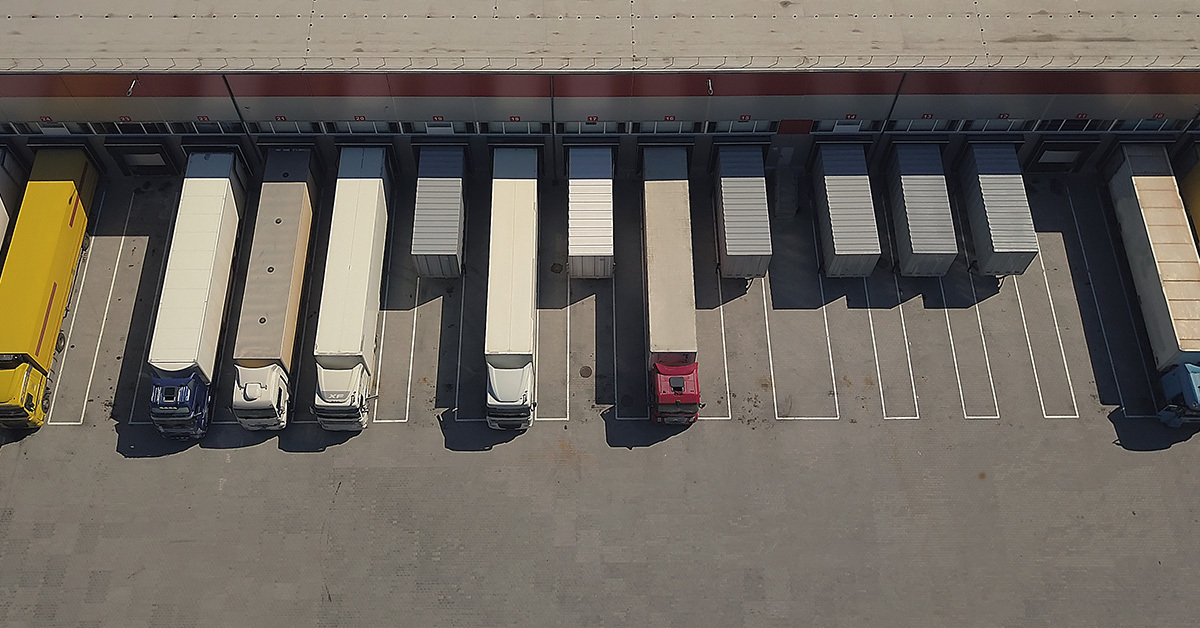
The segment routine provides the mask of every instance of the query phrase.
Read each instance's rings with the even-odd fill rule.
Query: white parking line
[[[70,347],[70,341],[78,315],[78,300],[81,296],[86,282],[87,271],[90,265],[91,255],[91,245],[83,262],[83,266],[78,277],[79,292],[76,296],[76,304],[70,307],[71,320],[68,325],[67,332],[68,343],[57,358],[62,367],[57,372],[57,379],[61,381],[67,364],[66,360]],[[53,422],[52,418],[57,405],[52,401],[51,406],[46,418],[46,425],[76,425],[81,424],[72,421],[64,422]],[[92,223],[94,232],[101,216],[107,191],[107,187],[101,193],[97,208],[96,218]],[[1,239],[4,234],[0,234]]]
[[[124,247],[129,221],[133,206],[138,190],[133,190],[123,227],[122,234],[119,240],[117,254],[114,263],[114,268],[99,331],[96,345],[78,421],[72,422],[57,423],[55,424],[82,425],[88,404],[96,367],[110,308],[116,280],[119,273],[121,256],[124,251]]]
[[[1081,254],[1085,267],[1085,271],[1106,352],[1118,399],[1121,408],[1125,409],[1125,401],[1123,392],[1117,372],[1105,324],[1103,315],[1095,289],[1089,260],[1074,206],[1068,185],[1066,194],[1080,248]],[[1150,415],[1126,415],[1126,418],[1158,418]],[[1140,352],[1140,343],[1138,343]]]
[[[145,373],[145,368],[148,357],[148,351],[153,331],[158,302],[162,284],[168,264],[169,249],[164,251],[162,263],[155,290],[152,295],[155,305],[149,320],[150,325],[141,351],[139,355],[138,371],[127,425],[152,425],[153,421],[135,421],[134,417],[139,406],[139,399],[140,385]]]
[[[985,365],[988,376],[990,390],[993,403],[994,413],[990,415],[972,415],[967,412],[956,350],[954,343],[953,331],[949,314],[949,308],[946,302],[943,280],[939,277],[939,283],[946,320],[948,332],[962,406],[965,419],[999,419],[1000,415],[997,396],[979,306],[979,301],[973,278],[970,269],[971,257],[964,245],[963,252],[967,267],[967,279],[971,288],[972,302],[971,308],[975,311]],[[960,232],[956,223],[955,230],[960,242],[966,242],[966,236]],[[956,205],[952,194],[951,198],[952,208]]]
[[[906,355],[906,359],[914,408],[914,415],[908,416],[888,416],[884,406],[883,419],[910,420],[919,420],[920,416],[918,396],[915,384],[915,374],[912,366],[911,353],[907,331],[907,326],[903,308],[903,300],[899,284],[899,277],[898,272],[893,272],[892,276],[897,302],[897,309],[899,314]],[[892,226],[890,212],[884,211],[884,217],[886,232],[886,237],[891,250],[896,252],[897,246],[893,235],[894,231]],[[878,379],[880,387],[881,403],[883,399],[883,392],[882,379]],[[869,317],[871,323],[873,346],[874,344],[874,333],[873,318]],[[876,353],[877,376],[879,369],[878,353]],[[870,315],[869,293],[867,293],[868,312]],[[883,203],[883,197],[878,197],[877,202]],[[864,289],[866,289],[866,279],[864,279]]]
[[[1043,279],[1046,285],[1047,295],[1055,331],[1057,337],[1072,404],[1073,414],[1047,414],[1044,401],[1044,397],[1035,359],[1019,286],[1019,277],[1013,276],[1014,287],[1018,302],[1023,327],[1028,346],[1031,363],[1043,416],[1048,419],[1072,419],[1079,418],[1078,409],[1068,367],[1057,317],[1049,287],[1039,243],[1039,252],[1036,257],[1042,270]]]
[[[533,421],[549,421],[560,422],[569,420],[570,390],[570,328],[569,324],[570,318],[570,280],[568,277],[566,317],[566,345],[565,380],[566,384],[565,411],[566,416],[560,417],[543,417],[538,415],[536,403],[533,411]],[[537,355],[540,344],[539,340],[540,320],[540,310],[536,312],[535,323],[535,355]],[[539,379],[538,374],[541,369],[537,365],[538,360],[535,360],[534,379],[535,391],[539,391],[538,385]],[[540,392],[534,398],[540,397]]]
[[[716,277],[718,294],[718,310],[721,326],[722,354],[726,393],[726,400],[727,406],[730,410],[730,414],[726,416],[699,416],[698,420],[732,420],[732,405],[730,401],[731,397],[729,383],[729,377],[725,325],[723,310],[724,301],[719,270],[715,273]]]
[[[413,317],[410,347],[410,356],[406,389],[404,418],[394,422],[407,422],[409,417],[411,396],[411,389],[414,361],[416,333],[417,319],[420,297],[420,276],[415,278]]]
[[[764,320],[767,333],[767,339],[768,359],[771,373],[773,406],[776,420],[840,420],[840,406],[837,393],[836,378],[826,306],[826,301],[820,264],[819,252],[814,246],[814,253],[818,261],[817,275],[822,304],[820,310],[822,314],[827,344],[831,382],[831,389],[835,407],[835,412],[833,416],[779,416],[778,403],[775,383],[776,381],[773,363],[773,354],[770,331],[769,316],[770,307],[767,300],[767,294],[769,290],[769,272],[764,276],[763,285]],[[814,238],[818,237],[814,222]]]
[[[461,370],[462,343],[464,322],[465,318],[465,293],[466,281],[465,276],[459,281],[460,303],[460,316],[458,326],[457,358],[456,367],[455,396],[455,405],[453,409],[455,422],[485,422],[487,417],[461,418],[460,412]]]
[[[878,353],[867,279],[863,278],[863,285],[874,354],[881,407],[883,418],[889,420],[916,420],[920,418],[919,409],[915,387],[915,379],[912,371],[911,356],[908,344],[906,325],[904,319],[898,281],[893,274],[893,278],[896,288],[899,314],[901,319],[902,333],[904,339],[906,355],[910,378],[910,383],[915,411],[915,415],[903,415],[891,416],[887,413],[880,361]]]
[[[1121,266],[1117,257],[1115,247],[1109,247],[1109,251],[1117,269],[1118,278],[1127,312],[1131,326],[1136,330],[1136,322],[1137,318],[1134,314],[1132,306],[1132,300],[1127,290],[1123,275],[1121,271]],[[1155,387],[1147,370],[1143,369],[1148,391],[1151,393],[1151,399],[1155,398]],[[1153,360],[1148,360],[1143,344],[1139,340],[1136,344],[1143,364],[1149,363],[1153,364]],[[1109,227],[1107,220],[1102,220],[1105,230],[1106,235],[1110,243],[1114,241],[1113,235]],[[1135,415],[1131,416],[1127,415],[1127,418],[1157,418],[1157,415]],[[1104,199],[1099,187],[1096,191],[1097,198],[1100,202],[1102,208],[1104,204]],[[1071,200],[1068,192],[1068,200]],[[1076,226],[1078,230],[1078,224],[1076,221]],[[1117,242],[1124,242],[1118,239]],[[1073,203],[1071,206],[1073,211]]]

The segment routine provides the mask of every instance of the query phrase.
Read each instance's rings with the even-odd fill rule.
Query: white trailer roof
[[[496,148],[493,157],[493,177],[485,340],[485,354],[502,354],[532,355],[535,329],[536,305],[537,239],[537,150],[532,148]]]
[[[771,255],[772,251],[768,207],[762,149],[758,146],[719,146],[718,151],[718,171],[721,200],[721,214],[719,218],[723,224],[726,254],[734,256],[751,255]]]
[[[568,184],[569,206],[568,250],[570,256],[613,256],[613,156],[611,147],[569,147],[568,152]]]
[[[175,372],[196,366],[211,380],[214,370],[216,349],[223,321],[234,247],[240,215],[235,158],[231,153],[204,153],[190,155],[176,218],[149,351],[149,365],[163,372]]]
[[[312,215],[312,196],[315,191],[310,166],[312,155],[309,150],[273,149],[268,154],[263,178],[233,356],[235,360],[277,360],[290,367],[295,341]]]
[[[824,183],[834,248],[837,255],[858,254],[879,254],[881,249],[872,196],[863,146],[856,144],[826,144],[819,147],[817,168]]]
[[[367,339],[373,342],[379,304],[382,248],[376,245],[384,239],[381,231],[386,231],[387,194],[385,152],[383,148],[346,147],[341,150],[326,264],[322,290],[314,352],[318,356],[364,357]],[[366,367],[374,368],[369,360]]]
[[[696,352],[698,345],[695,318],[695,302],[689,192],[686,149],[682,147],[647,147],[643,149],[645,258],[648,296],[648,322],[651,353],[668,352]]]
[[[413,236],[411,254],[416,255],[461,255],[464,213],[463,192],[464,150],[458,146],[421,146],[415,202]]]

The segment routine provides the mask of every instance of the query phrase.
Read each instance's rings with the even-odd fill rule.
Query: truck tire
[[[42,408],[43,413],[48,414],[50,409],[51,397],[51,391],[48,389],[46,389],[41,400]]]
[[[56,341],[55,348],[56,353],[61,353],[65,349],[67,342],[67,338],[64,332],[60,331],[60,332]]]
[[[82,240],[81,245],[81,251],[88,251],[90,244],[90,236],[85,234]]]

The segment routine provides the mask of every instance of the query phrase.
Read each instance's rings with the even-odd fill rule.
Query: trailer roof
[[[680,147],[646,147],[644,151],[644,217],[649,339],[651,352],[696,352],[698,344],[695,317],[695,301],[689,191],[686,148]]]
[[[291,349],[294,345],[302,282],[306,261],[312,213],[312,194],[314,185],[310,165],[312,156],[309,150],[272,150],[268,155],[262,184],[234,350],[234,359],[282,360],[290,366]]]
[[[581,3],[571,0],[500,0],[488,4],[459,0],[390,5],[372,0],[314,0],[301,5],[283,0],[266,0],[249,5],[231,0],[167,4],[133,0],[118,0],[54,7],[41,0],[9,0],[5,7],[5,51],[0,54],[0,71],[425,71],[429,70],[526,71],[877,69],[1052,68],[1181,69],[1200,67],[1197,39],[1200,28],[1197,4],[1187,0],[1096,0],[1086,3],[1043,3],[1030,0],[981,0],[971,3],[922,0],[854,1],[844,2],[749,0],[732,4],[718,0]]]
[[[537,150],[530,148],[497,148],[494,155],[487,304],[485,326],[485,352],[489,354],[532,354],[536,312],[537,194]]]

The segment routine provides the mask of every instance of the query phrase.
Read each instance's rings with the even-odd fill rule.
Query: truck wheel
[[[50,390],[46,390],[43,395],[41,402],[42,408],[43,413],[48,414],[50,409],[51,398],[51,394]]]
[[[64,332],[60,331],[56,343],[55,347],[56,353],[61,353],[65,349],[67,342],[67,338]]]
[[[81,251],[87,251],[90,246],[90,237],[85,234],[82,240],[81,245]]]

